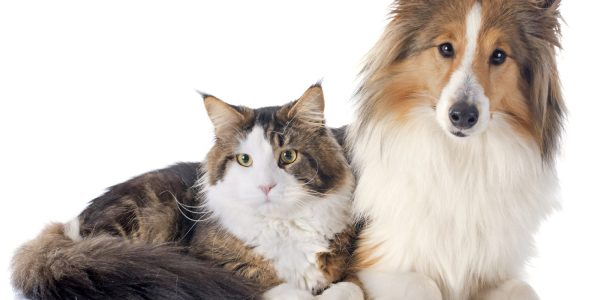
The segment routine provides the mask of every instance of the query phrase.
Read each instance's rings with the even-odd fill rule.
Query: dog
[[[560,27],[559,0],[400,0],[394,3],[390,21],[382,36],[368,55],[357,94],[357,119],[350,125],[347,141],[353,166],[358,177],[353,210],[365,223],[357,243],[356,258],[358,276],[370,299],[539,299],[534,290],[520,278],[524,264],[533,253],[533,236],[542,221],[558,207],[555,161],[559,147],[565,110],[557,70],[555,52],[560,46]]]

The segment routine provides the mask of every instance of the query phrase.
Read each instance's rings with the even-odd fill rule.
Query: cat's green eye
[[[281,151],[280,160],[283,164],[290,164],[294,162],[297,158],[297,152],[294,150],[286,150],[282,152]]]
[[[236,157],[237,163],[244,167],[249,167],[252,165],[253,161],[251,156],[247,154],[243,153],[242,154],[238,154]]]

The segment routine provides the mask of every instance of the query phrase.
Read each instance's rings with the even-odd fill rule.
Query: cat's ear
[[[202,94],[204,101],[205,107],[209,117],[215,129],[215,133],[218,135],[223,132],[230,128],[238,127],[245,119],[244,115],[233,106],[211,95]]]
[[[303,95],[299,99],[292,103],[292,107],[288,110],[287,116],[288,120],[296,120],[311,124],[318,126],[323,126],[324,122],[324,99],[322,87],[318,84],[315,84],[305,91]]]

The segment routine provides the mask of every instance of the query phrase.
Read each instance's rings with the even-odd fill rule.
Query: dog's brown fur
[[[489,100],[491,119],[500,115],[508,121],[513,130],[525,140],[535,142],[543,162],[549,165],[554,163],[557,153],[566,111],[561,93],[554,49],[560,48],[560,27],[559,0],[397,0],[392,7],[389,23],[378,41],[369,54],[361,73],[362,81],[357,93],[358,104],[357,121],[352,127],[347,147],[352,151],[353,145],[360,136],[370,136],[371,125],[384,121],[400,124],[415,116],[410,114],[417,108],[435,109],[441,93],[462,60],[466,48],[465,23],[467,14],[477,1],[481,4],[482,19],[472,69]],[[370,239],[369,219],[359,237],[354,266],[356,270],[367,269],[381,260],[373,254],[379,248],[377,239]],[[495,49],[504,49],[509,56],[503,65],[490,65],[490,56]],[[456,57],[449,59],[440,56],[438,46],[450,41],[455,49]],[[478,289],[492,286],[498,283],[478,282],[473,293]],[[350,155],[361,158],[360,153]],[[377,201],[377,199],[365,199],[365,201]],[[365,162],[352,161],[358,165]]]
[[[565,112],[555,58],[555,48],[560,46],[559,1],[522,0],[482,0],[483,22],[478,45],[477,62],[473,67],[490,100],[491,113],[498,112],[508,116],[517,131],[535,140],[545,160],[551,162],[555,157],[560,139]],[[445,41],[453,41],[459,55],[464,47],[464,37],[455,35],[463,31],[465,16],[474,1],[438,0],[404,0],[395,2],[391,15],[391,20],[380,39],[370,53],[362,71],[363,81],[358,93],[368,101],[359,106],[360,124],[365,125],[372,119],[380,118],[392,111],[401,119],[415,106],[435,106],[435,95],[439,95],[460,60],[458,56],[452,63],[443,63],[436,46]],[[499,68],[492,68],[487,64],[489,55],[496,48],[505,49],[510,58]]]

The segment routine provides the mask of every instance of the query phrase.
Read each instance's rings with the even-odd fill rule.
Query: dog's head
[[[363,72],[364,80],[360,90],[359,110],[365,120],[382,119],[383,115],[392,116],[400,121],[410,117],[415,108],[433,109],[435,113],[435,118],[443,130],[456,139],[467,139],[485,133],[492,122],[500,121],[509,123],[515,133],[534,140],[545,157],[551,157],[557,147],[564,112],[555,59],[555,48],[559,46],[559,1],[543,0],[401,0],[396,2],[391,15],[391,20],[382,37],[371,52]]]

